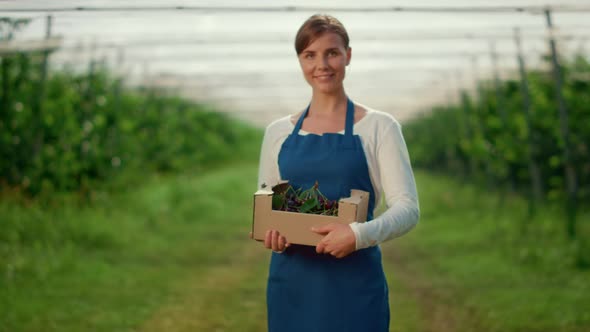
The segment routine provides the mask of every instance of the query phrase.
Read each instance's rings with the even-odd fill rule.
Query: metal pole
[[[474,170],[469,160],[467,160],[461,143],[464,139],[468,141],[470,140],[470,128],[467,114],[469,113],[466,99],[462,86],[462,82],[460,70],[456,70],[454,74],[455,78],[457,94],[458,106],[458,113],[457,117],[460,134],[459,142],[457,143],[459,150],[463,152],[462,157],[460,160],[462,168],[463,174],[463,179],[466,179],[468,174]]]
[[[115,109],[118,115],[120,111],[120,96],[122,87],[122,83],[124,78],[124,69],[125,55],[125,51],[123,47],[119,47],[117,50],[116,65],[115,76],[116,74],[116,78]]]
[[[549,43],[551,51],[553,68],[553,75],[555,82],[555,96],[557,100],[559,110],[561,137],[564,143],[563,152],[567,197],[567,233],[570,238],[576,238],[576,233],[577,196],[577,186],[576,173],[572,162],[570,149],[568,115],[565,101],[562,94],[563,79],[560,65],[558,60],[556,42],[553,36],[553,27],[550,9],[545,9],[546,22],[550,34]]]
[[[32,112],[35,125],[33,129],[34,131],[34,139],[32,155],[33,160],[38,156],[44,143],[44,137],[42,121],[43,121],[42,110],[42,104],[45,97],[45,90],[48,68],[48,60],[50,51],[45,50],[43,54],[41,66],[41,71],[37,89],[32,106]],[[51,37],[52,23],[53,20],[51,15],[46,16],[46,29],[45,38],[46,40]]]
[[[465,130],[465,140],[470,143],[473,142],[473,130],[471,125],[470,116],[471,111],[467,92],[462,88],[460,92],[462,101],[463,115],[463,122]],[[464,150],[466,160],[468,165],[466,175],[468,176],[473,176],[476,172],[477,167],[475,161],[475,159],[465,152],[469,152]],[[465,146],[462,143],[461,146]]]
[[[542,199],[543,195],[543,186],[540,168],[536,161],[537,146],[536,145],[536,134],[532,125],[531,112],[531,103],[525,64],[524,58],[522,52],[520,30],[517,28],[514,29],[514,37],[517,49],[517,59],[519,67],[521,92],[523,99],[523,108],[525,116],[527,129],[528,157],[528,166],[531,179],[531,193],[529,201],[529,214],[534,215],[534,204]]]
[[[474,108],[474,116],[476,117],[477,127],[484,142],[486,141],[486,135],[484,119],[482,117],[483,114],[485,117],[485,97],[481,85],[478,71],[477,60],[478,60],[476,56],[471,57],[474,83],[476,88],[475,95],[478,99],[479,103],[479,107]],[[492,188],[493,186],[492,172],[490,160],[489,156],[483,158],[483,165],[486,177],[486,181],[488,188]]]
[[[473,158],[469,158],[465,151],[463,141],[472,142],[472,133],[473,131],[469,117],[470,111],[469,106],[468,96],[463,86],[461,73],[457,70],[455,73],[456,77],[458,95],[460,111],[459,112],[459,123],[461,134],[460,142],[458,142],[460,150],[463,152],[462,158],[463,170],[463,179],[466,180],[469,175],[474,175],[476,168]]]
[[[97,44],[96,39],[93,39],[90,46],[90,62],[88,68],[88,73],[84,79],[87,82],[85,91],[80,91],[84,101],[84,105],[81,110],[80,124],[81,128],[85,128],[87,122],[91,118],[91,114],[96,106],[95,99],[94,83],[97,63],[96,59],[96,52]],[[80,158],[82,170],[80,171],[79,182],[80,187],[86,189],[86,182],[88,179],[88,171],[90,168],[91,161],[89,161],[88,157],[91,145],[88,137],[85,137],[90,133],[83,131],[80,149]],[[84,193],[89,194],[85,190]]]
[[[496,100],[496,107],[502,121],[503,126],[506,130],[508,126],[507,123],[507,116],[506,112],[505,105],[501,91],[499,76],[498,67],[498,55],[496,51],[495,45],[495,41],[492,40],[490,43],[490,51],[491,59],[493,70],[493,77],[494,85]]]
[[[121,113],[121,94],[123,78],[124,48],[118,47],[115,68],[114,73],[115,71],[115,83],[113,87],[113,109],[110,115],[111,120],[108,131],[109,132],[108,139],[110,143],[109,146],[109,152],[112,158],[116,157],[121,158],[121,156],[116,156],[117,149],[119,145],[119,138],[116,121],[119,117]]]
[[[496,49],[495,41],[491,39],[490,44],[490,49],[491,61],[493,69],[493,79],[496,101],[496,110],[500,117],[502,125],[502,128],[500,136],[512,136],[509,128],[505,102],[504,101],[499,77],[498,66],[498,56]],[[504,159],[504,163],[506,164],[508,172],[509,187],[512,192],[516,189],[516,177],[514,167]]]
[[[454,106],[453,103],[453,92],[451,87],[452,75],[453,74],[447,73],[443,82],[447,81],[446,82],[445,97],[446,95],[446,110],[450,115],[453,111]],[[455,151],[453,145],[447,145],[445,151],[445,155],[447,170],[453,172],[457,170],[455,168],[456,164]],[[459,130],[457,123],[451,123],[454,126],[453,130]]]
[[[457,103],[458,104],[460,104],[462,100],[462,79],[460,70],[456,69],[458,70],[455,70],[454,74],[456,86],[455,86],[457,93],[456,97]]]

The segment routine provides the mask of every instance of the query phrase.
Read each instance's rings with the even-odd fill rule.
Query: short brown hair
[[[339,20],[332,16],[327,14],[315,14],[308,18],[303,24],[298,31],[295,40],[295,48],[297,55],[301,54],[306,47],[325,32],[333,32],[341,37],[345,47],[347,50],[349,47],[349,39],[348,34],[342,23]]]

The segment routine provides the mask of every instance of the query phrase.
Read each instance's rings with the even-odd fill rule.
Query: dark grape
[[[295,190],[290,184],[285,190],[284,184],[275,191],[273,186],[274,195],[282,195],[284,204],[278,209],[283,211],[296,212],[301,213],[301,208],[308,200],[313,199],[317,201],[316,205],[310,208],[308,207],[305,213],[309,213],[333,216],[337,215],[337,208],[338,202],[330,200],[321,193],[319,189],[319,184],[317,182],[309,189],[302,191],[299,189]]]

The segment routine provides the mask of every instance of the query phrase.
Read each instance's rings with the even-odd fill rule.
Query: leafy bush
[[[230,159],[258,157],[251,145],[257,145],[261,135],[259,131],[229,118],[207,106],[168,95],[154,89],[131,90],[124,87],[122,80],[110,74],[106,67],[95,66],[87,73],[77,73],[70,71],[52,72],[44,84],[40,83],[41,55],[16,54],[1,56],[0,86],[0,189],[15,188],[34,195],[41,192],[68,191],[88,191],[94,186],[120,174],[151,172],[171,172],[189,169],[202,169]]]
[[[539,166],[545,198],[560,200],[565,196],[565,189],[563,154],[564,144],[560,129],[559,115],[552,76],[540,70],[530,70],[527,75],[531,101],[531,132],[528,130],[519,81],[511,80],[502,82],[500,88],[501,99],[499,104],[492,84],[483,81],[478,99],[465,95],[461,105],[436,106],[428,114],[409,123],[404,126],[405,135],[411,150],[414,164],[421,167],[459,174],[468,174],[475,178],[489,177],[496,182],[511,182],[518,188],[528,191],[531,176],[528,163],[530,152]],[[578,56],[563,65],[564,84],[563,93],[569,115],[570,146],[573,163],[576,169],[579,194],[582,200],[590,199],[590,94],[590,84],[586,78],[590,73],[590,64],[584,56]],[[532,144],[529,144],[529,135],[532,135]]]

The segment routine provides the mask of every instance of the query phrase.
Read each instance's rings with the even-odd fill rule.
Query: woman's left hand
[[[343,258],[356,250],[356,239],[354,233],[349,225],[337,224],[333,223],[320,227],[312,227],[312,231],[326,236],[316,245],[316,252],[330,254],[337,258]]]

